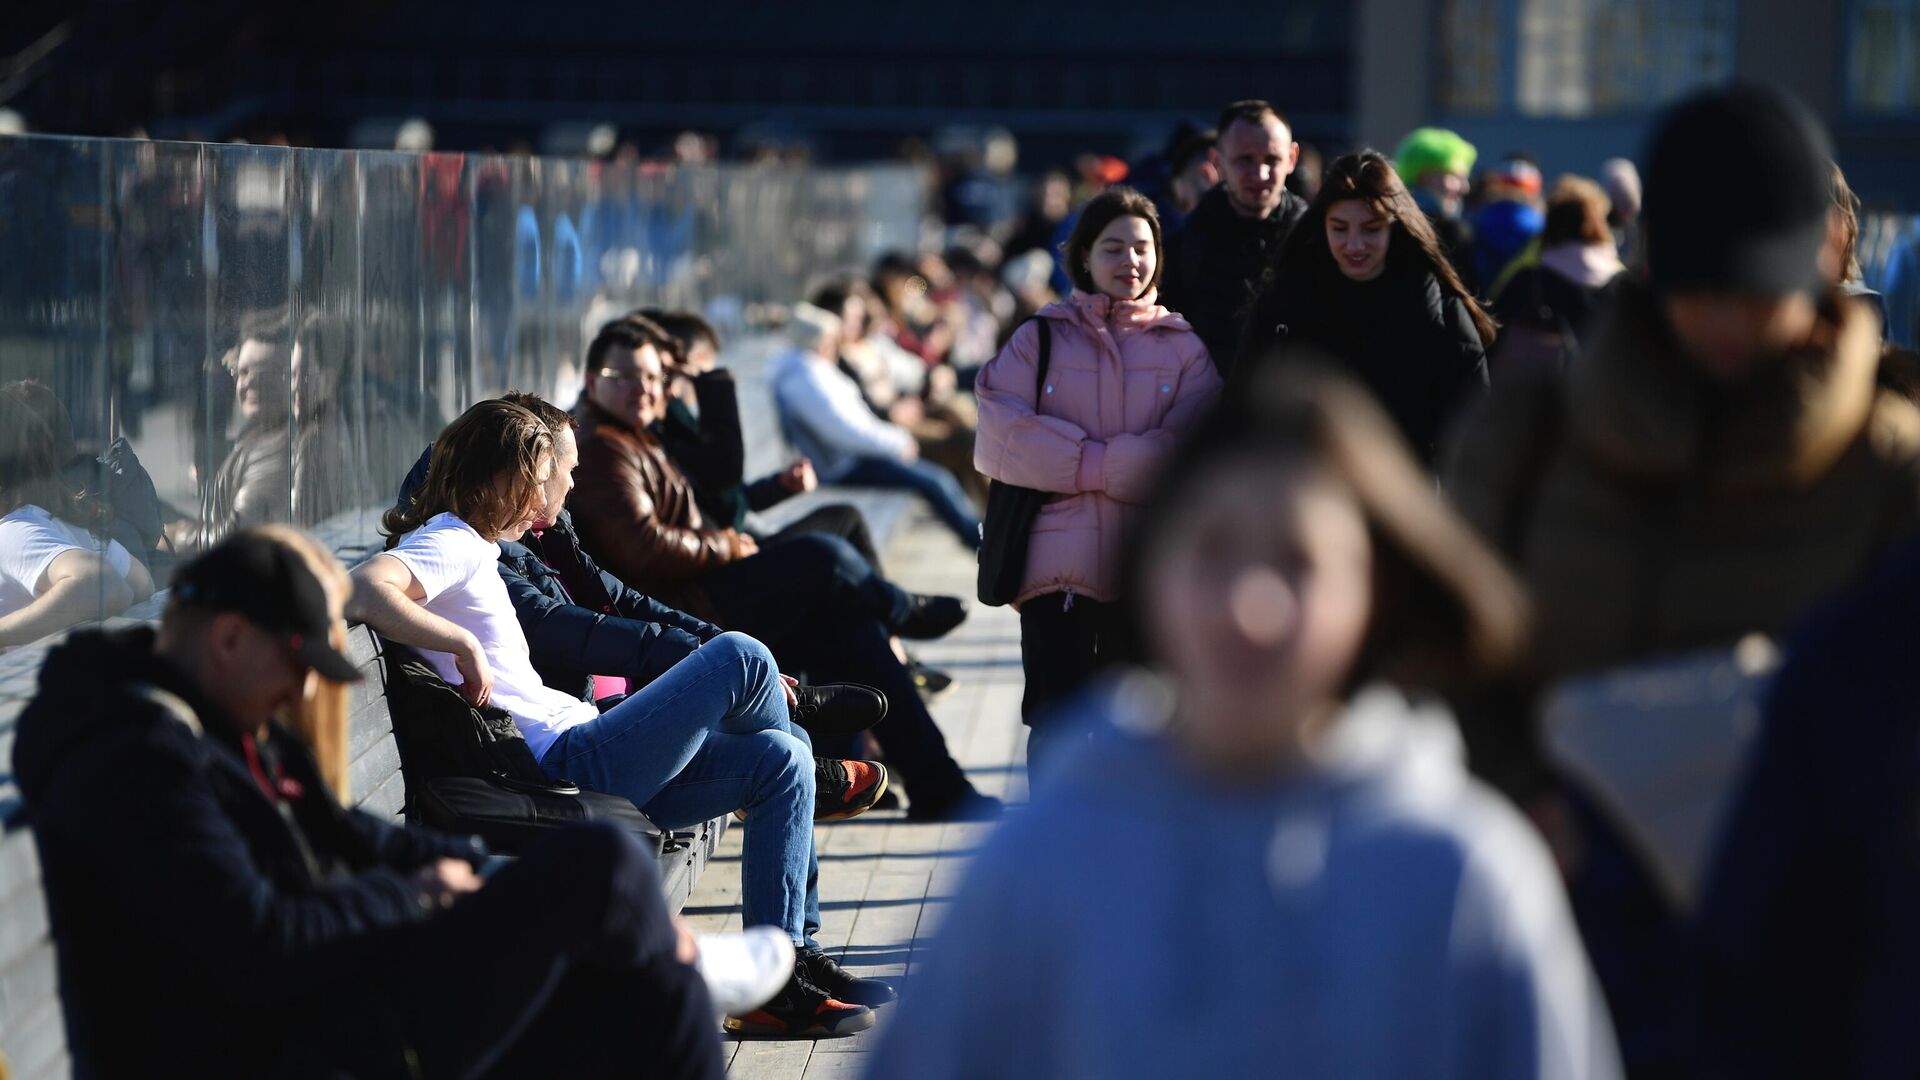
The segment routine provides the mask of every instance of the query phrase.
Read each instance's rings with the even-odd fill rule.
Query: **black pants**
[[[858,507],[847,504],[831,504],[815,510],[785,527],[770,537],[756,537],[761,543],[811,533],[817,533],[839,537],[847,541],[877,574],[884,575],[884,570],[864,516]]]
[[[786,671],[805,671],[814,682],[853,682],[879,689],[889,701],[889,716],[872,730],[891,768],[904,781],[916,803],[932,809],[970,790],[906,668],[891,651],[892,626],[904,617],[907,594],[880,578],[846,541],[816,533],[771,541],[759,554],[710,572],[699,580],[719,613],[723,625],[761,640]],[[816,753],[828,757],[850,757],[851,739],[814,738]]]
[[[1030,729],[1027,748],[1029,780],[1057,750],[1058,727],[1051,720],[1055,707],[1087,685],[1102,669],[1122,661],[1120,606],[1062,592],[1032,598],[1021,607],[1021,646],[1025,685],[1021,716]]]
[[[448,1078],[559,1076],[599,1077],[628,1076],[717,1079],[723,1074],[715,1013],[697,971],[679,963],[654,857],[620,831],[602,825],[564,828],[492,877],[483,888],[427,922],[394,930],[380,971],[367,973],[366,991],[318,1000],[286,1040],[287,1072],[308,1075],[337,1071],[360,1077],[409,1076]]]

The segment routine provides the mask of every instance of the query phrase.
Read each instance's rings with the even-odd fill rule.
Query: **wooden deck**
[[[969,856],[991,828],[984,824],[910,824],[898,810],[817,827],[823,928],[818,939],[851,972],[888,979],[909,996],[918,955],[955,888]],[[953,753],[979,789],[1017,803],[1025,799],[1024,732],[1018,717],[1022,684],[1017,616],[1008,609],[974,606],[968,622],[946,640],[916,645],[915,655],[957,677],[956,689],[932,708]],[[728,1076],[748,1080],[798,1080],[863,1076],[875,1039],[885,1030],[893,1006],[886,1006],[874,1029],[848,1038],[816,1040],[727,1039]],[[973,597],[974,561],[963,547],[915,506],[913,520],[898,531],[885,556],[889,575],[910,589]],[[730,831],[684,910],[695,930],[739,929],[739,864],[742,829]]]

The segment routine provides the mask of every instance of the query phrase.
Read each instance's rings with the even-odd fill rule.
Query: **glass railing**
[[[0,138],[0,517],[0,650],[139,605],[176,562],[248,523],[294,522],[349,554],[377,542],[378,517],[410,465],[446,421],[471,402],[516,387],[570,403],[580,382],[582,347],[600,321],[643,303],[701,310],[730,334],[747,330],[765,305],[791,303],[820,275],[867,264],[884,250],[915,247],[924,206],[924,178],[913,169],[664,168],[630,163],[39,137]]]

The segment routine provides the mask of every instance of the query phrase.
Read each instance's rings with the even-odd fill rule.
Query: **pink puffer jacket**
[[[1067,301],[1046,306],[1036,317],[1051,321],[1050,372],[1036,399],[1038,326],[1019,327],[1001,353],[978,373],[976,391],[980,411],[974,463],[983,476],[1056,494],[1036,519],[1019,604],[1040,595],[1067,590],[1100,602],[1117,599],[1121,538],[1166,456],[1216,400],[1222,384],[1204,345],[1185,320],[1158,304],[1154,292],[1130,302],[1075,291]]]

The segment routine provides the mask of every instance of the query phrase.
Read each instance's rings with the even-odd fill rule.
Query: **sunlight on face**
[[[1141,295],[1153,278],[1157,260],[1152,227],[1145,218],[1124,214],[1110,222],[1095,239],[1088,256],[1089,275],[1098,291],[1115,299],[1132,300]]]
[[[1346,277],[1355,281],[1372,281],[1384,274],[1391,233],[1391,221],[1363,199],[1346,199],[1328,208],[1325,226],[1327,241],[1335,263]]]

